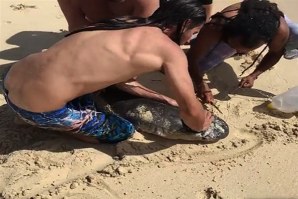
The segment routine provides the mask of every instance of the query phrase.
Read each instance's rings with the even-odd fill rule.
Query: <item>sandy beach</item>
[[[267,105],[271,97],[298,85],[297,72],[298,60],[281,60],[273,69],[264,73],[256,81],[253,89],[243,89],[237,87],[239,75],[252,60],[249,56],[236,59],[232,57],[205,76],[211,81],[212,90],[215,94],[216,104],[220,111],[213,109],[214,113],[224,119],[230,125],[230,136],[214,144],[203,144],[178,140],[168,140],[153,135],[137,133],[131,139],[115,144],[101,144],[95,145],[81,142],[71,137],[56,132],[37,129],[33,127],[16,123],[15,116],[6,104],[1,91],[0,96],[0,198],[11,199],[43,198],[56,199],[85,199],[106,198],[117,199],[121,198],[138,199],[144,198],[191,199],[298,199],[298,114],[287,114],[268,109]],[[2,75],[11,64],[27,55],[46,49],[65,36],[67,25],[65,19],[56,1],[44,0],[0,0],[1,33],[0,44],[0,74]],[[168,93],[162,75],[153,73],[140,78],[143,83],[160,92]],[[298,23],[297,4],[296,0],[276,0],[281,10],[294,21]],[[214,13],[229,5],[239,1],[231,0],[214,0]]]

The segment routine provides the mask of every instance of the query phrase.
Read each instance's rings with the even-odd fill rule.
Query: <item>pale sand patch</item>
[[[244,62],[250,62],[249,58],[237,60],[231,58],[207,76],[211,81],[212,89],[216,95],[217,103],[222,115],[216,109],[212,110],[230,124],[231,132],[227,138],[215,144],[205,145],[189,142],[168,140],[149,135],[136,133],[133,138],[116,145],[94,145],[86,144],[64,136],[26,126],[16,125],[12,122],[14,117],[12,113],[5,104],[4,98],[0,94],[0,187],[1,197],[8,198],[111,198],[204,198],[208,199],[213,198],[298,198],[297,142],[298,124],[296,116],[292,114],[283,114],[267,109],[265,103],[270,97],[298,84],[297,75],[298,60],[287,61],[283,59],[271,70],[267,72],[257,80],[253,89],[237,89],[237,80],[243,69],[240,65]],[[46,49],[53,43],[63,37],[66,23],[56,1],[44,0],[37,1],[27,0],[0,0],[1,26],[0,55],[1,73],[3,69],[3,65],[17,60],[31,53]],[[141,77],[142,82],[161,92],[168,93],[167,87],[161,74],[154,73]],[[276,1],[289,17],[298,23],[298,16],[295,11],[297,6],[295,0]],[[214,0],[215,4],[214,12],[219,11],[227,5],[238,1]]]

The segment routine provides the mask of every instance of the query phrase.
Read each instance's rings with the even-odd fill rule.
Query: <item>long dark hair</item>
[[[172,26],[177,26],[176,42],[180,41],[180,39],[185,27],[184,26],[186,20],[190,19],[191,21],[190,27],[194,27],[200,25],[204,23],[206,19],[205,9],[203,8],[201,3],[197,0],[163,0],[160,6],[150,17],[146,18],[131,17],[129,16],[121,17],[110,19],[101,20],[98,22],[91,25],[78,30],[76,30],[66,35],[67,36],[80,32],[84,31],[107,30],[116,30],[125,29],[143,26],[153,26],[161,28],[161,29]]]
[[[242,3],[237,15],[228,23],[224,25],[223,30],[224,38],[238,37],[242,38],[241,44],[245,47],[251,48],[257,46],[261,42],[269,43],[278,31],[280,23],[280,17],[284,15],[278,8],[276,3],[272,3],[267,0],[244,0]]]

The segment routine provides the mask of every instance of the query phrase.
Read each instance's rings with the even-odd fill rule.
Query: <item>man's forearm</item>
[[[194,68],[190,68],[189,71],[191,77],[193,82],[194,86],[196,92],[200,90],[201,90],[202,86],[204,85],[203,76],[203,75],[198,68],[199,67],[192,67]]]
[[[117,84],[116,86],[120,89],[124,91],[133,95],[140,96],[140,97],[155,98],[158,93],[148,88],[147,88],[135,81],[131,81],[133,82],[123,83]]]
[[[159,101],[168,103],[174,105],[176,105],[177,104],[173,102],[176,101],[164,95],[150,89],[142,85],[136,81],[129,81],[131,82],[121,83],[116,85],[117,88],[133,95],[134,95],[151,99]]]
[[[256,68],[250,75],[255,77],[256,78],[261,74],[271,68],[279,61],[283,54],[283,52],[276,53],[272,53],[268,52],[264,57],[260,63]]]

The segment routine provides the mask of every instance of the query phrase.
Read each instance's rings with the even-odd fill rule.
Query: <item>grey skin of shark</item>
[[[194,141],[198,141],[206,143],[213,143],[228,136],[229,132],[229,128],[226,122],[215,115],[213,121],[209,128],[205,131],[198,132],[192,130],[183,123],[179,116],[179,112],[178,108],[173,106],[145,98],[140,98],[132,96],[116,89],[113,89],[100,95],[100,101],[106,104],[100,103],[100,108],[104,107],[105,111],[112,112],[126,119],[132,123],[139,132],[149,133],[169,139],[174,139]]]

